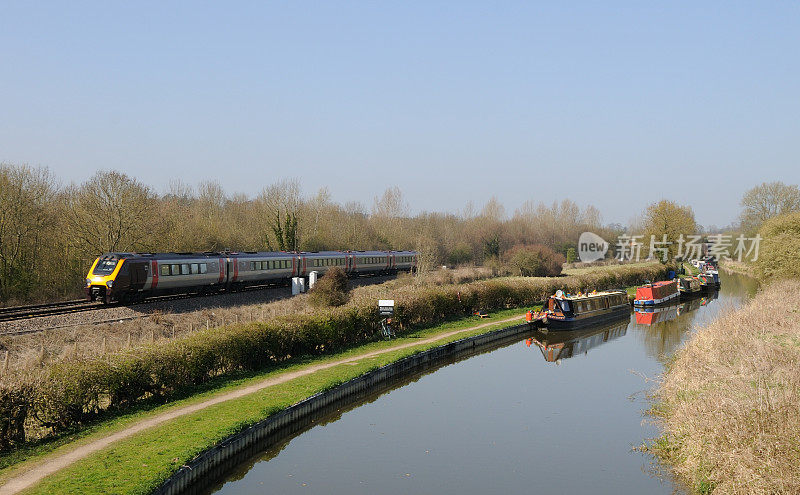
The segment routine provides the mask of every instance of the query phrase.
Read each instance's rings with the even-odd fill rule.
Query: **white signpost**
[[[378,304],[380,315],[384,317],[381,321],[383,337],[389,339],[393,337],[394,333],[391,327],[392,317],[394,314],[395,300],[379,300]]]
[[[381,316],[393,316],[394,312],[395,300],[379,300],[378,304]]]

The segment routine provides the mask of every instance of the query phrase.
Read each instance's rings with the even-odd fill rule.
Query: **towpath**
[[[339,365],[353,362],[391,352],[443,340],[458,334],[470,332],[501,323],[520,322],[520,316],[488,322],[466,328],[443,333],[423,339],[357,355],[342,359],[308,366],[295,371],[287,372],[271,378],[218,395],[201,402],[181,407],[143,419],[123,429],[95,439],[67,451],[44,457],[41,461],[28,465],[25,470],[9,478],[0,488],[0,495],[16,494],[34,485],[46,477],[70,465],[123,439],[176,418],[199,411],[217,404],[246,396],[279,384]]]

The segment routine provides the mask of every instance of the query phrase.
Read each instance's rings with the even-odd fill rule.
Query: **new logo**
[[[600,260],[604,258],[607,251],[608,251],[609,245],[603,238],[596,234],[589,232],[585,232],[580,235],[578,245],[578,253],[579,257],[582,262],[590,262]]]

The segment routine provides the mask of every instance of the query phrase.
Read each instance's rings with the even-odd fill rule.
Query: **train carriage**
[[[306,277],[313,270],[323,275],[333,267],[339,266],[350,276],[376,275],[413,270],[416,266],[416,251],[366,251],[352,252],[326,251],[309,253],[270,252],[138,253],[106,253],[95,260],[86,278],[85,292],[88,299],[110,303],[120,302],[125,303],[148,297],[176,293],[200,293],[236,290],[247,286],[277,284],[288,284],[292,277]]]

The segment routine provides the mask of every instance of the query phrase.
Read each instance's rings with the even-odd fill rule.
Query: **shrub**
[[[576,251],[574,247],[570,247],[567,249],[566,256],[566,263],[574,263],[577,259],[577,255]]]
[[[762,279],[783,278],[800,278],[800,212],[795,212],[773,218],[764,223],[759,232],[762,238],[760,245],[759,256],[755,264],[757,276]]]
[[[517,245],[507,252],[505,256],[505,262],[506,270],[514,275],[527,276],[555,276],[560,275],[565,258],[560,254],[545,246],[539,245]]]
[[[310,292],[309,300],[312,305],[316,307],[329,306],[340,306],[346,303],[349,297],[348,279],[346,274],[343,269],[337,266],[329,269],[325,275],[318,280],[314,287]]]

